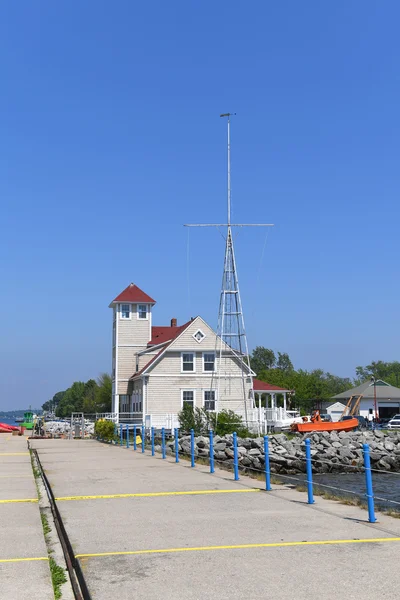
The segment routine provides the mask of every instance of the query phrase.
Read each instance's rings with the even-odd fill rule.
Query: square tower
[[[132,282],[128,287],[121,292],[109,305],[113,310],[112,357],[112,412],[119,414],[121,412],[132,412],[131,399],[128,387],[129,379],[135,372],[136,354],[146,348],[152,336],[152,308],[156,302]]]

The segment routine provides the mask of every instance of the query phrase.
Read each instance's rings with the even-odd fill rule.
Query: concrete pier
[[[74,551],[80,561],[93,600],[107,600],[113,597],[123,600],[144,597],[167,600],[183,599],[226,600],[233,598],[262,598],[323,600],[394,598],[400,594],[400,583],[396,575],[400,545],[400,520],[381,515],[377,524],[368,524],[366,510],[317,498],[315,506],[306,505],[306,495],[284,486],[274,486],[272,493],[259,490],[263,483],[243,476],[237,483],[230,472],[216,470],[212,476],[204,466],[191,467],[185,460],[176,465],[172,458],[150,457],[150,451],[142,452],[87,440],[36,440],[31,443],[38,451],[40,460],[49,480]]]
[[[53,588],[51,582],[47,550],[44,538],[39,509],[37,492],[26,438],[13,436],[9,434],[0,434],[0,524],[1,528],[0,541],[0,597],[9,600],[18,600],[26,597],[32,600],[54,600]]]

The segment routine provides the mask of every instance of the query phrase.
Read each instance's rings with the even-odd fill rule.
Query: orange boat
[[[305,416],[303,423],[294,423],[291,427],[292,431],[297,431],[303,433],[317,431],[351,431],[358,427],[359,423],[357,418],[354,417],[345,421],[331,422],[326,422],[321,419],[319,409],[313,412],[310,421]]]

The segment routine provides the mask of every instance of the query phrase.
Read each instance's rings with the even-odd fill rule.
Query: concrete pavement
[[[0,434],[0,524],[1,528],[0,543],[0,597],[9,600],[17,600],[26,596],[33,600],[49,600],[54,598],[47,556],[47,550],[44,538],[38,503],[37,492],[26,438],[13,436],[6,434]],[[37,502],[3,502],[22,499],[33,499]],[[45,560],[28,560],[40,558]]]
[[[235,483],[230,473],[219,471],[210,476],[206,467],[191,468],[186,461],[176,465],[171,458],[165,460],[125,448],[100,444],[95,441],[59,440],[35,441],[31,443],[37,450],[56,497],[97,496],[91,499],[59,499],[57,503],[76,555],[80,558],[93,600],[107,599],[114,596],[122,600],[145,594],[157,599],[226,599],[234,597],[261,598],[271,597],[328,600],[360,598],[367,600],[396,597],[400,592],[400,584],[395,576],[400,548],[400,521],[379,514],[379,524],[368,524],[366,510],[317,498],[314,506],[306,505],[306,495],[282,486],[274,486],[274,492],[251,491],[263,484],[245,477]],[[149,494],[144,496],[100,498],[104,495]],[[180,491],[209,492],[204,494],[174,495]],[[152,495],[161,492],[172,495]]]

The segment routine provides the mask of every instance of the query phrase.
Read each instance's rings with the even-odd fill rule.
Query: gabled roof
[[[154,304],[157,302],[154,300],[133,283],[130,283],[128,287],[126,288],[113,300],[111,304],[118,302],[126,302],[143,303]]]
[[[175,327],[167,326],[152,326],[152,339],[148,342],[148,346],[156,345],[161,344],[168,341],[171,341],[177,337],[192,321],[189,322],[181,326],[173,326]]]
[[[169,337],[167,340],[167,333],[165,331],[164,340],[159,340],[157,341],[152,339],[148,344],[151,345],[162,344],[165,340],[165,344],[157,354],[150,359],[148,363],[138,372],[134,374],[131,378],[132,379],[139,376],[143,374],[160,355],[164,353],[171,343],[194,321],[192,319],[183,325],[178,327],[154,327],[151,329],[169,330],[173,330],[168,334],[173,337]]]
[[[253,378],[253,390],[257,392],[270,391],[275,392],[273,391],[282,392],[289,392],[290,390],[273,385],[266,382],[261,381],[257,379]]]
[[[374,383],[369,380],[356,387],[331,397],[336,400],[347,399],[354,395],[362,395],[366,399],[374,398]],[[393,400],[397,401],[400,400],[400,389],[394,386],[393,386],[382,380],[376,380],[375,385],[377,399],[384,400]]]

